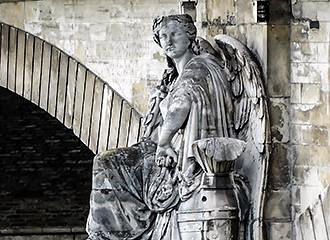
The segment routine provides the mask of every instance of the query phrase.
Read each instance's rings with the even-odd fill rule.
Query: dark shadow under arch
[[[29,227],[47,228],[60,227],[71,229],[75,227],[84,228],[89,208],[89,197],[91,186],[92,162],[94,153],[83,144],[74,134],[72,130],[67,128],[55,118],[31,102],[0,86],[0,167],[1,171],[0,178],[0,236],[3,229],[19,229]]]

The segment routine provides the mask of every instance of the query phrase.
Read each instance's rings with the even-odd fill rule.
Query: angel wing
[[[226,71],[228,75],[227,79],[230,83],[232,94],[234,109],[234,121],[236,133],[238,138],[247,142],[247,146],[245,151],[242,156],[236,164],[236,171],[247,178],[251,187],[251,205],[248,220],[247,235],[247,239],[252,240],[258,240],[263,239],[262,234],[262,224],[264,193],[265,193],[269,154],[270,132],[267,99],[263,84],[263,74],[261,66],[251,51],[242,43],[236,39],[226,35],[217,35],[212,44],[201,38],[198,39],[201,52],[206,52],[217,56],[225,67]]]

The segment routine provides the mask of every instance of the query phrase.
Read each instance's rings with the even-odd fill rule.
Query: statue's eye
[[[174,36],[178,36],[182,35],[182,33],[178,31],[173,33]]]
[[[166,39],[167,35],[166,37],[166,34],[161,34],[160,37],[160,39],[163,39],[161,40]]]

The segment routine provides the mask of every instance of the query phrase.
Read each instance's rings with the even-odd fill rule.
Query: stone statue
[[[196,38],[196,29],[190,15],[172,15],[155,18],[153,28],[155,42],[163,48],[167,57],[168,66],[151,100],[151,108],[145,119],[145,132],[142,141],[128,148],[114,149],[97,155],[94,160],[90,211],[87,223],[88,240],[139,239],[143,240],[228,239],[261,239],[263,199],[267,167],[269,132],[267,102],[262,82],[262,71],[253,55],[243,44],[231,37],[222,35],[215,38],[213,45],[201,38]]]

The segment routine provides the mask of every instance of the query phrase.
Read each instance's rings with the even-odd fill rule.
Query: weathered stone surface
[[[323,186],[330,186],[330,176],[329,167],[329,163],[326,163],[326,161],[323,161],[323,162],[325,166],[321,166],[319,169],[319,176],[320,182],[321,182]],[[327,211],[330,211],[330,209],[327,209]]]
[[[58,78],[60,59],[60,54],[59,50],[53,47],[52,46],[51,64],[50,73],[49,92],[49,98],[52,99],[57,99],[57,92]],[[48,104],[47,110],[52,116],[56,116],[56,100],[54,101],[49,101]]]
[[[249,48],[257,57],[260,61],[261,62],[264,73],[266,76],[268,66],[267,61],[267,25],[259,24],[241,24],[243,25],[233,26],[226,26],[226,34],[227,34],[238,39],[243,43],[247,45]],[[266,81],[265,87],[267,87],[267,78]]]
[[[24,18],[18,17],[16,16],[24,16],[25,7],[24,6],[25,3],[23,2],[16,2],[12,3],[6,2],[8,3],[1,3],[0,12],[1,17],[1,21],[5,22],[6,23],[11,23],[11,24],[21,28],[23,28],[24,24]]]
[[[279,220],[290,221],[291,219],[291,192],[288,190],[273,190],[268,192],[266,197],[264,217],[267,220],[271,220],[275,221]]]
[[[251,1],[238,0],[240,1],[236,1],[237,10],[236,14],[237,24],[245,24],[247,23],[252,24],[257,22],[256,13],[256,3]],[[222,5],[220,4],[219,4],[220,6]]]
[[[322,185],[318,184],[313,184],[315,185],[294,185],[292,188],[292,203],[294,214],[295,219],[297,220],[300,215],[305,213],[307,209],[314,206],[319,200],[319,196],[325,193],[325,190]]]
[[[312,1],[294,1],[296,2],[292,4],[293,8],[293,13],[294,17],[303,19],[302,18],[314,20],[325,21],[330,21],[329,13],[330,3],[326,1],[316,1],[318,2]]]
[[[329,47],[329,43],[325,42],[291,42],[291,62],[313,63],[328,63],[329,59]]]
[[[302,84],[301,87],[301,102],[304,104],[316,104],[320,103],[320,84]]]
[[[59,73],[57,87],[57,93],[56,100],[57,98],[56,109],[56,118],[60,120],[62,122],[64,121],[65,113],[67,90],[68,82],[67,84],[68,78],[67,79],[68,74],[69,58],[67,54],[61,53],[60,56],[59,69]]]
[[[285,144],[279,143],[275,143],[273,146],[272,152],[269,161],[269,171],[268,186],[272,189],[281,189],[285,188],[289,185],[291,180],[290,177],[290,163],[288,159],[288,152],[287,147]]]
[[[65,109],[64,123],[68,128],[72,128],[73,120],[74,107],[75,93],[76,87],[77,69],[78,65],[77,61],[71,58],[69,58],[68,68],[67,87],[66,86]]]
[[[314,145],[321,145],[325,146],[328,145],[328,141],[329,137],[328,134],[328,130],[326,127],[310,126],[302,126],[301,131],[302,129],[302,139],[303,143]]]
[[[303,145],[291,145],[289,149],[289,154],[288,159],[289,159],[294,162],[295,165],[307,165],[311,164],[311,146]]]
[[[320,83],[322,78],[323,79],[328,79],[328,64],[316,63],[291,63],[291,82],[294,83]]]
[[[16,93],[19,93],[17,94],[22,95],[23,93],[23,81],[24,67],[24,62],[25,54],[24,56],[25,46],[25,33],[22,31],[18,31],[17,48],[17,53],[16,62],[17,66],[16,71]]]
[[[326,127],[309,125],[305,125],[301,124],[301,125],[296,124],[292,124],[290,130],[291,142],[294,144],[301,144],[305,145],[306,144],[315,145],[319,145],[323,146],[328,145],[328,138],[329,138],[328,134],[328,130]]]
[[[108,135],[107,145],[107,149],[116,148],[118,145],[118,140],[119,136],[118,136],[120,125],[120,119],[122,108],[122,98],[121,100],[117,93],[114,93],[112,96],[112,102],[111,115],[111,119],[110,124],[109,122],[111,128]]]
[[[86,76],[86,70],[83,66],[79,65],[78,66],[76,81],[76,89],[79,89],[79,91],[75,91],[74,99],[75,99],[74,109],[73,116],[73,132],[74,132],[76,136],[80,136],[81,134],[82,114],[83,110],[83,100],[85,88]]]
[[[0,55],[2,60],[0,64],[1,73],[0,74],[0,86],[6,88],[7,86],[8,80],[7,82],[8,63],[8,57],[9,51],[8,53],[9,48],[8,44],[9,44],[8,40],[9,36],[9,28],[7,25],[1,24],[1,43],[2,43]]]
[[[213,21],[218,21],[219,23],[217,24],[225,24],[223,25],[236,23],[236,7],[234,1],[230,0],[223,0],[220,5],[218,0],[211,0],[206,2],[206,6],[207,18],[210,23]],[[243,1],[239,1],[237,5],[241,5]],[[248,12],[249,8],[248,9],[247,7],[246,12]],[[246,14],[241,14],[244,15]]]
[[[30,1],[15,3],[2,3],[0,7],[1,20],[29,31],[56,45],[83,62],[105,80],[109,83],[126,98],[135,103],[131,88],[121,87],[124,80],[129,86],[134,82],[144,85],[143,94],[147,97],[148,81],[158,79],[162,73],[162,69],[158,67],[159,63],[155,65],[149,50],[160,52],[159,48],[155,45],[145,47],[140,46],[147,40],[152,41],[152,19],[158,15],[178,13],[178,2],[174,0],[160,1],[156,3],[151,1],[135,1],[131,2],[109,1],[69,1],[64,0],[56,1],[48,0],[44,1]],[[123,58],[122,67],[105,66]],[[133,64],[128,59],[133,57],[137,60],[144,59],[140,64]],[[146,112],[145,105],[136,105],[141,112]],[[121,44],[126,41],[130,41],[126,47]],[[200,3],[198,7],[203,8],[206,3]],[[13,16],[22,16],[18,18]]]
[[[109,86],[105,84],[103,92],[102,107],[102,115],[100,121],[100,129],[98,147],[98,152],[103,152],[107,149],[108,139],[109,130],[110,126],[110,122],[109,120],[111,115],[112,101],[113,93]]]
[[[50,70],[51,50],[51,46],[47,44],[43,44],[43,51],[41,75],[40,86],[40,98],[39,100],[40,104],[39,106],[43,109],[47,111],[48,102],[48,98],[49,90],[48,92],[49,86],[50,74]],[[21,74],[17,79],[22,78],[20,81],[23,81],[23,77]],[[21,64],[17,64],[18,67]],[[24,54],[24,50],[23,48],[23,52]]]
[[[120,128],[118,134],[118,140],[117,147],[127,147],[129,135],[130,121],[132,109],[130,105],[129,105],[126,101],[122,103],[122,107],[120,117]]]
[[[294,166],[293,170],[293,174],[292,183],[296,185],[308,185],[310,186],[319,184],[319,172],[317,167],[301,166]]]
[[[274,97],[277,96],[289,96],[290,94],[289,90],[291,90],[287,87],[290,80],[290,62],[290,45],[289,41],[290,33],[290,29],[288,25],[273,25],[268,28],[268,36],[267,40],[268,52],[268,57],[267,66],[268,64],[267,73],[267,88],[270,96]]]
[[[13,24],[33,33],[58,46],[84,63],[110,84],[127,99],[135,103],[141,100],[140,96],[132,93],[135,89],[123,87],[121,83],[126,81],[127,85],[137,84],[146,97],[151,88],[149,82],[158,80],[162,73],[161,64],[165,62],[152,56],[160,54],[160,49],[155,45],[141,46],[146,40],[152,42],[151,26],[153,18],[159,15],[179,13],[178,2],[174,0],[148,1],[123,2],[113,1],[109,2],[104,0],[91,3],[91,1],[67,1],[63,0],[57,1],[46,0],[46,1],[35,1],[19,2],[18,5],[13,3],[1,4],[0,11],[3,9],[2,19],[6,22]],[[241,23],[255,23],[256,4],[251,2],[227,0],[219,4],[218,0],[211,1],[200,1],[197,6],[197,25],[203,37],[207,34],[206,28],[202,28],[202,21],[217,20],[220,15],[224,22],[232,24],[239,18]],[[265,63],[267,58],[264,45],[267,34],[261,29],[266,29],[265,26],[256,24],[247,33],[250,39],[248,45],[257,51]],[[146,112],[146,104],[137,104],[136,106],[140,112]],[[113,62],[123,59],[121,66],[114,66]],[[260,27],[265,38],[256,37],[256,33],[260,34]],[[216,21],[213,28],[222,29]],[[126,41],[130,41],[129,45],[121,45]],[[136,58],[135,63],[127,59]],[[18,19],[10,16],[23,16]],[[11,11],[15,12],[8,15]]]
[[[311,104],[292,104],[290,110],[290,121],[291,123],[300,124],[309,124],[321,126],[325,126],[329,123],[327,116],[329,115],[328,108],[326,102],[326,97],[323,96],[324,94],[321,95],[322,100],[317,105]]]
[[[285,143],[289,141],[289,113],[288,104],[289,104],[287,99],[273,98],[271,98],[270,105],[270,117],[272,136],[272,140],[275,142],[280,142]]]
[[[309,208],[307,209],[306,209],[305,213],[297,216],[297,220],[298,224],[296,232],[298,233],[297,236],[297,237],[309,239],[315,239],[315,233],[313,228],[313,224],[312,220],[313,216],[312,216]]]
[[[310,120],[310,116],[312,112],[313,114],[313,108],[311,109],[309,108],[305,109],[301,109],[303,105],[299,104],[292,104],[291,106],[290,113],[290,117],[291,123],[298,124],[308,124]],[[294,95],[292,96],[293,100],[296,100],[296,97],[294,98],[293,99]],[[293,94],[298,94],[296,93],[295,93]]]
[[[302,138],[300,129],[302,125],[291,124],[290,127],[290,142],[293,144],[297,144],[301,143],[302,139],[301,141]]]
[[[134,109],[132,109],[132,112],[130,122],[130,132],[128,142],[128,146],[130,146],[135,143],[138,142],[141,136],[140,135],[139,128],[140,130],[143,128],[140,123],[141,115]]]
[[[281,222],[277,223],[266,223],[267,229],[267,239],[270,240],[289,240],[293,239],[292,228],[292,223],[290,222]]]
[[[33,62],[32,85],[32,89],[31,100],[37,105],[39,105],[40,101],[40,93],[41,73],[42,54],[42,50],[43,46],[42,40],[36,38],[34,39],[33,50]]]
[[[324,197],[325,196],[319,196],[319,200],[317,204],[313,206],[312,210],[311,208],[311,213],[314,227],[313,231],[316,239],[322,239],[327,240],[328,237],[329,239],[328,230],[329,226],[328,223],[327,218],[330,218],[326,215],[324,203],[323,205],[324,200],[326,201],[328,199],[324,199]]]
[[[102,105],[103,97],[104,85],[105,85],[101,80],[97,78],[95,81],[94,90],[94,94],[92,107],[91,126],[90,134],[89,138],[89,147],[93,152],[98,153],[97,148],[98,148],[100,132],[100,124],[102,112]]]
[[[291,91],[290,98],[290,102],[293,103],[301,103],[301,97],[302,91],[301,87],[302,88],[300,83],[296,83],[298,84],[291,84],[290,87]]]
[[[269,4],[269,22],[270,24],[283,25],[289,25],[290,23],[290,7],[291,7],[289,2],[285,0],[279,0],[275,1],[270,1]]]
[[[294,22],[296,21],[291,22],[291,41],[294,42],[329,42],[330,38],[329,36],[330,28],[330,23],[328,22],[320,22],[320,28],[318,29],[310,29],[309,22],[305,20],[306,21],[303,20]]]
[[[89,71],[87,71],[86,78],[84,94],[83,101],[82,117],[81,122],[81,132],[80,137],[81,135],[81,140],[87,145],[85,146],[89,146],[91,121],[93,104],[93,100],[95,92],[95,86],[96,76],[92,73]]]
[[[8,63],[8,88],[13,91],[15,91],[16,86],[15,81],[16,81],[15,77],[16,67],[15,67],[17,52],[17,40],[16,42],[17,36],[17,30],[12,28],[11,28],[9,32],[9,38],[13,40],[14,39],[16,40],[14,41],[10,41],[9,44],[8,48],[9,46],[8,52],[9,50]]]

